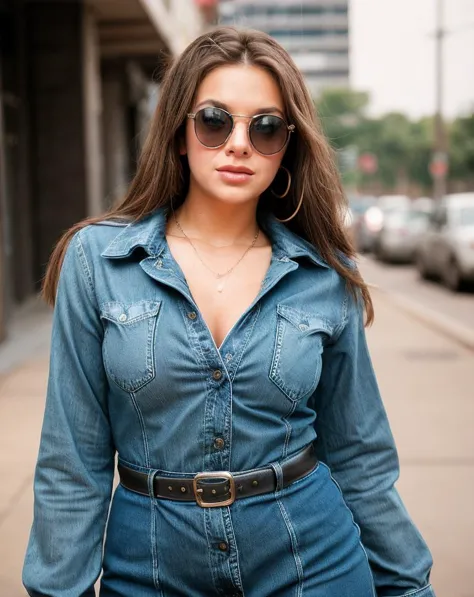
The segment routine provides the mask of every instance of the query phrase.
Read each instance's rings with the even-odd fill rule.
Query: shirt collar
[[[165,237],[167,210],[166,208],[160,208],[151,214],[140,220],[128,223],[110,243],[101,254],[102,257],[111,258],[123,258],[128,257],[137,248],[141,247],[151,256],[156,256],[160,254],[164,243]]]
[[[277,258],[284,261],[290,259],[301,257],[305,257],[317,265],[326,268],[330,267],[319,254],[316,248],[310,243],[289,229],[272,214],[268,212],[262,215],[261,222],[262,227],[269,237],[273,246],[273,252]]]
[[[126,258],[137,248],[141,247],[152,257],[158,256],[162,251],[164,245],[167,216],[169,211],[168,207],[162,207],[143,219],[127,224],[110,243],[102,253],[102,257],[111,258]],[[322,258],[314,247],[308,242],[288,229],[285,225],[277,220],[273,214],[266,212],[259,216],[260,224],[271,240],[275,257],[281,261],[287,261],[294,258],[305,257],[317,265],[326,268],[330,267]]]

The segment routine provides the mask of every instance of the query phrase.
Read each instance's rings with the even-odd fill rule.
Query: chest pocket
[[[310,394],[315,390],[320,379],[322,363],[322,355],[324,343],[332,333],[332,325],[317,314],[304,312],[285,305],[278,304],[277,309],[277,322],[274,351],[269,377],[284,394],[292,401],[298,401]]]
[[[104,365],[109,378],[125,391],[136,391],[151,381],[155,376],[155,333],[161,302],[149,301],[141,301],[128,304],[117,302],[104,303],[101,308],[101,316],[105,330],[103,344],[103,353]]]

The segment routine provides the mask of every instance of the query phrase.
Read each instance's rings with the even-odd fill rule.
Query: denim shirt
[[[76,587],[76,591],[53,594],[85,594],[100,574],[103,540],[114,475],[115,455],[129,467],[188,473],[217,470],[240,471],[278,461],[316,439],[318,458],[329,466],[360,529],[379,597],[411,595],[434,597],[428,580],[432,561],[428,548],[408,515],[394,486],[400,472],[397,454],[367,348],[361,301],[355,301],[342,278],[321,258],[316,249],[270,215],[260,215],[260,224],[272,242],[272,260],[258,295],[217,347],[192,297],[184,275],[169,250],[165,236],[167,211],[165,207],[136,223],[105,222],[82,229],[73,237],[62,266],[54,315],[49,383],[39,456],[36,470],[34,520],[22,578],[31,595],[52,594],[55,587]]]

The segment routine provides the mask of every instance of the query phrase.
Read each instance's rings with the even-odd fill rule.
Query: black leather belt
[[[222,471],[199,473],[192,478],[168,477],[155,475],[153,482],[154,497],[182,501],[195,501],[202,507],[221,507],[231,505],[236,499],[258,495],[275,491],[277,487],[275,470],[270,466],[236,473]],[[286,487],[310,473],[318,463],[313,444],[309,445],[280,463],[283,481],[282,486]],[[125,488],[148,497],[148,474],[136,471],[119,463],[118,470],[120,477],[120,482]]]

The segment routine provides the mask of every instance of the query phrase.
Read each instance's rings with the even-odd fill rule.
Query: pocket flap
[[[301,311],[287,305],[281,304],[277,304],[277,313],[293,325],[304,334],[310,334],[317,331],[322,331],[331,336],[333,332],[333,326],[322,316],[316,313],[310,313],[305,311]]]
[[[110,302],[102,304],[101,313],[101,317],[122,325],[126,325],[157,315],[160,309],[161,301],[150,301],[144,300],[128,304],[117,302]]]

